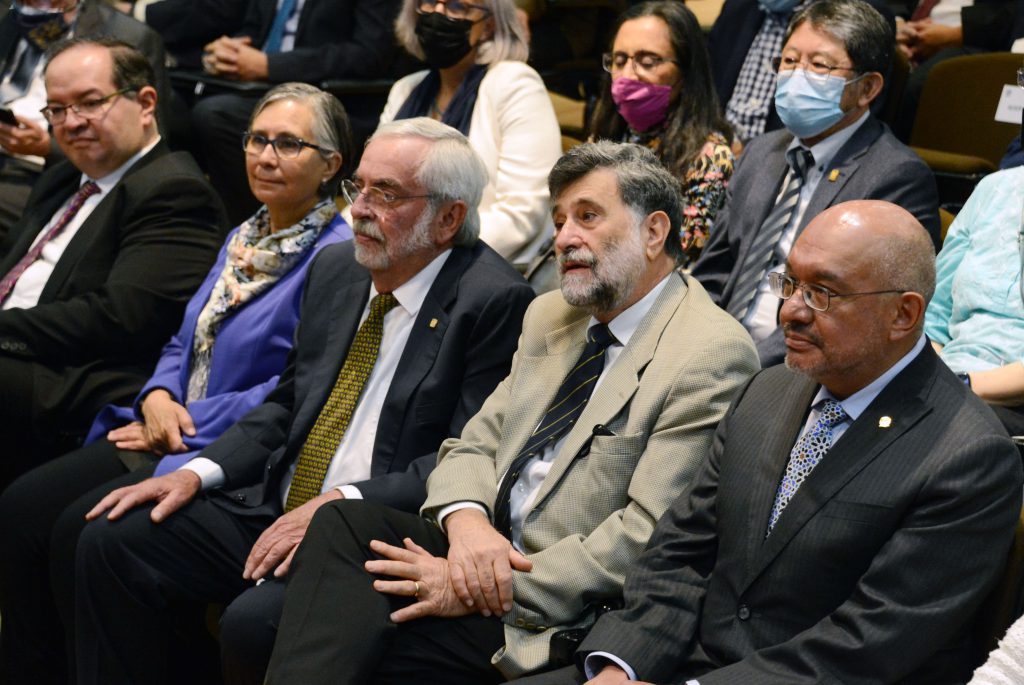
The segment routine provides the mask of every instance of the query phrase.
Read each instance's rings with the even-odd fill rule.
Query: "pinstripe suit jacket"
[[[626,568],[642,551],[657,519],[680,492],[706,458],[713,432],[736,390],[757,368],[756,354],[748,335],[737,322],[713,305],[698,282],[675,273],[594,394],[557,456],[523,525],[524,550],[534,563],[532,573],[514,573],[514,609],[504,616],[506,645],[494,657],[495,665],[509,677],[547,665],[552,632],[593,622],[591,603],[620,595]],[[475,500],[492,512],[499,479],[542,418],[560,384],[582,351],[589,314],[566,304],[558,291],[539,297],[528,310],[512,370],[465,428],[460,439],[448,439],[441,448],[438,465],[428,481],[424,514],[431,516],[450,503]],[[592,436],[595,424],[608,426],[614,436]]]
[[[768,539],[764,534],[778,483],[818,385],[778,365],[757,375],[740,394],[719,427],[710,457],[685,493],[669,508],[625,584],[626,609],[604,615],[584,642],[579,655],[598,650],[613,653],[635,668],[641,680],[678,684],[697,676],[701,684],[803,684],[960,683],[971,673],[969,634],[972,614],[1001,571],[1020,510],[1022,477],[1020,456],[991,412],[952,374],[928,347],[883,390],[844,434],[797,491]]]

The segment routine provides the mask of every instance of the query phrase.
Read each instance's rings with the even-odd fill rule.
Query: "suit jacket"
[[[248,5],[247,0],[160,0],[145,7],[145,23],[160,34],[168,51],[173,54],[177,67],[200,68],[202,49],[208,43],[224,35],[233,35],[240,30]]]
[[[503,616],[506,646],[495,655],[494,664],[508,677],[545,667],[549,660],[549,638],[559,629],[589,625],[594,620],[592,604],[620,596],[626,569],[642,550],[659,516],[688,482],[706,456],[712,433],[738,386],[758,367],[749,335],[734,320],[711,303],[698,282],[675,273],[589,401],[578,422],[565,439],[522,527],[524,551],[534,563],[531,573],[514,572],[514,608]],[[493,513],[498,483],[549,407],[562,378],[567,376],[583,349],[590,314],[567,304],[558,291],[542,295],[528,311],[512,371],[457,438],[446,441],[430,478],[423,513],[434,518],[443,507],[456,502],[475,501]],[[604,424],[614,435],[593,435],[596,424]]]
[[[680,683],[697,676],[702,685],[731,683],[786,684],[962,683],[972,669],[969,620],[1001,572],[1021,508],[1021,459],[993,414],[926,347],[849,427],[794,494],[770,536],[764,538],[776,491],[818,385],[778,365],[757,375],[737,398],[718,430],[711,454],[690,487],[661,519],[648,547],[626,580],[626,608],[603,616],[580,648],[582,653],[603,649],[625,660],[643,681]]]
[[[750,48],[766,16],[756,0],[726,0],[708,35],[708,48],[713,80],[723,110],[732,97],[741,69]],[[895,32],[895,16],[885,0],[865,0],[879,11]],[[772,101],[765,131],[771,131],[784,128]],[[880,107],[884,101],[881,96],[874,107]]]
[[[188,452],[166,455],[160,462],[155,475],[162,475],[181,466],[264,400],[277,383],[291,349],[298,320],[307,270],[315,255],[326,246],[352,238],[350,228],[339,215],[321,233],[312,249],[270,288],[223,320],[217,330],[205,396],[186,405],[195,427],[195,436],[181,435]],[[222,273],[227,257],[226,244],[205,280],[187,305],[181,326],[164,347],[154,372],[140,392],[133,406],[106,406],[97,417],[85,442],[104,438],[109,430],[143,418],[141,405],[146,396],[155,389],[164,389],[180,404],[185,405],[193,355],[193,345],[198,319]]]
[[[161,142],[129,169],[118,184],[103,198],[69,243],[48,280],[35,307],[0,311],[0,354],[32,362],[35,381],[31,401],[35,416],[55,421],[70,432],[83,434],[98,410],[105,404],[130,402],[149,376],[160,350],[180,320],[184,307],[215,259],[225,221],[222,204],[188,153],[171,153]],[[43,173],[34,187],[25,212],[0,247],[0,273],[6,273],[23,257],[44,225],[78,187],[82,173],[66,160]]]
[[[293,50],[268,55],[268,81],[275,83],[294,81],[317,83],[331,79],[368,79],[386,75],[397,50],[393,33],[393,25],[400,3],[396,0],[305,0],[301,11]],[[260,48],[266,40],[276,13],[277,0],[251,0],[240,35],[251,37],[253,46]]]
[[[534,294],[522,278],[482,241],[472,248],[454,248],[427,295],[399,362],[380,415],[371,464],[371,478],[356,484],[365,499],[408,511],[415,511],[425,497],[424,482],[435,460],[437,447],[449,435],[457,435],[508,370],[524,312]],[[263,404],[253,410],[198,455],[219,463],[227,478],[218,501],[239,511],[260,508],[280,512],[280,480],[296,458],[331,391],[358,326],[369,294],[370,274],[355,262],[352,243],[348,242],[323,249],[310,267],[295,344],[279,383]]]
[[[906,209],[925,226],[937,248],[941,245],[938,211],[939,199],[933,174],[920,158],[895,138],[885,125],[869,114],[869,118],[835,155],[811,198],[798,228],[798,235],[815,216],[827,208],[849,200],[874,199],[892,202]],[[752,139],[740,157],[728,187],[725,203],[716,218],[714,229],[692,271],[715,302],[724,308],[729,306],[743,261],[774,204],[788,169],[785,153],[794,136],[784,128]],[[757,344],[762,367],[780,363],[786,351],[780,328],[773,335]],[[836,181],[830,180],[833,170],[839,171]]]

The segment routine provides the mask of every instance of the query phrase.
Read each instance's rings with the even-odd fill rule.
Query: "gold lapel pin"
[[[840,174],[840,169],[832,169],[828,177],[830,182],[835,182],[839,178]]]
[[[879,419],[878,424],[878,428],[889,428],[892,424],[892,418],[888,416],[884,416]]]
[[[432,318],[429,324],[430,329],[434,329],[437,327],[438,323],[438,319],[436,318]]]

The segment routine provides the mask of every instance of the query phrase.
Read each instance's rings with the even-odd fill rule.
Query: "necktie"
[[[10,77],[0,85],[0,102],[7,103],[22,96],[28,91],[34,73],[43,55],[43,51],[31,43],[26,41],[25,48],[21,53],[17,62],[10,73]]]
[[[294,10],[296,5],[296,0],[282,0],[282,3],[275,16],[264,45],[264,53],[269,54],[280,52],[283,40],[286,24]]]
[[[788,225],[799,202],[800,192],[807,170],[814,162],[811,152],[807,148],[799,147],[787,151],[787,158],[790,168],[782,190],[775,205],[761,226],[743,263],[742,270],[730,299],[727,310],[736,320],[743,321],[753,301],[759,286],[763,280],[771,262],[772,254],[784,231]]]
[[[779,485],[770,517],[766,537],[771,533],[785,507],[814,468],[830,448],[833,440],[833,428],[849,417],[838,402],[830,399],[823,402],[817,422],[797,441],[790,454],[790,458],[784,475]]]
[[[598,324],[589,329],[586,344],[577,362],[560,386],[549,408],[533,434],[507,470],[500,486],[495,503],[494,522],[495,528],[511,539],[511,513],[510,496],[513,487],[518,480],[521,471],[530,460],[540,455],[544,447],[555,442],[573,426],[582,413],[602,372],[606,358],[605,351],[616,340],[606,325]]]
[[[59,235],[76,215],[86,200],[91,196],[100,192],[99,187],[91,180],[83,184],[72,198],[70,204],[54,225],[43,235],[0,281],[0,303],[4,302],[10,294],[21,275],[38,259],[47,243]]]
[[[372,300],[368,317],[357,331],[336,381],[326,402],[309,433],[300,453],[285,504],[285,512],[290,511],[319,495],[329,466],[352,417],[364,386],[376,362],[382,337],[384,316],[399,303],[391,293],[380,293]]]

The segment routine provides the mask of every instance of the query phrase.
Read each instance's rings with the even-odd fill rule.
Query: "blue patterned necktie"
[[[285,26],[295,9],[296,5],[296,0],[283,0],[281,5],[276,14],[264,45],[264,53],[269,54],[280,52],[285,32]]]
[[[776,495],[769,522],[766,537],[770,535],[784,509],[804,481],[830,448],[833,441],[833,428],[849,417],[840,404],[830,398],[823,403],[816,423],[800,437],[790,453],[790,459]]]

